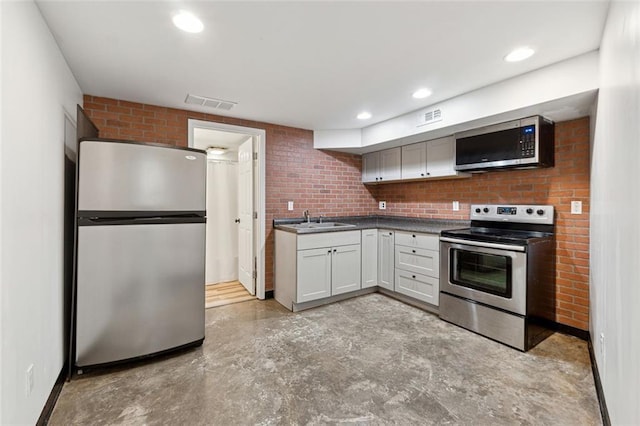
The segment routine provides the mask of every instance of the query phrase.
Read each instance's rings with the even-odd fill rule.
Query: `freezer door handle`
[[[153,224],[169,224],[192,223],[206,223],[206,217],[196,214],[183,214],[185,215],[165,216],[135,217],[78,217],[78,226],[94,226],[117,225],[130,225]]]

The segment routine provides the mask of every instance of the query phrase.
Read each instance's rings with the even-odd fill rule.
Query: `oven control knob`
[[[480,208],[476,208],[475,211],[476,213],[480,213],[481,211],[481,209]]]
[[[538,209],[537,212],[538,215],[542,216],[544,214],[544,210],[542,209]]]
[[[527,208],[526,211],[527,214],[533,214],[534,210],[531,208]]]
[[[489,208],[485,207],[484,209],[483,207],[483,212],[486,213],[490,212],[489,211]]]

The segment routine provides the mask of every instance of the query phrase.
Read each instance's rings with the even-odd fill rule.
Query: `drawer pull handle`
[[[414,234],[411,236],[414,238],[416,238],[416,235]]]
[[[412,253],[416,253],[416,250],[412,250]]]
[[[414,279],[417,277],[414,275],[412,275],[412,278]]]
[[[333,252],[336,253],[337,251],[337,249],[334,249]]]
[[[330,250],[329,248],[328,253],[331,253],[331,249]]]
[[[391,232],[389,232],[389,235],[393,235],[393,233]]]

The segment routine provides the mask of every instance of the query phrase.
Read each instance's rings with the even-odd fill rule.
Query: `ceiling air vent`
[[[417,126],[421,126],[434,123],[442,120],[442,113],[441,109],[438,108],[430,110],[424,110],[418,113],[418,121]]]
[[[227,110],[231,110],[237,103],[235,102],[223,100],[188,94],[184,103],[219,109]]]

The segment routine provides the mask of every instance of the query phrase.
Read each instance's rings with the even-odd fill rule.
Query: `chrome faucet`
[[[310,223],[310,216],[311,218],[309,210],[305,210],[303,213],[303,217],[306,219],[307,223]]]

